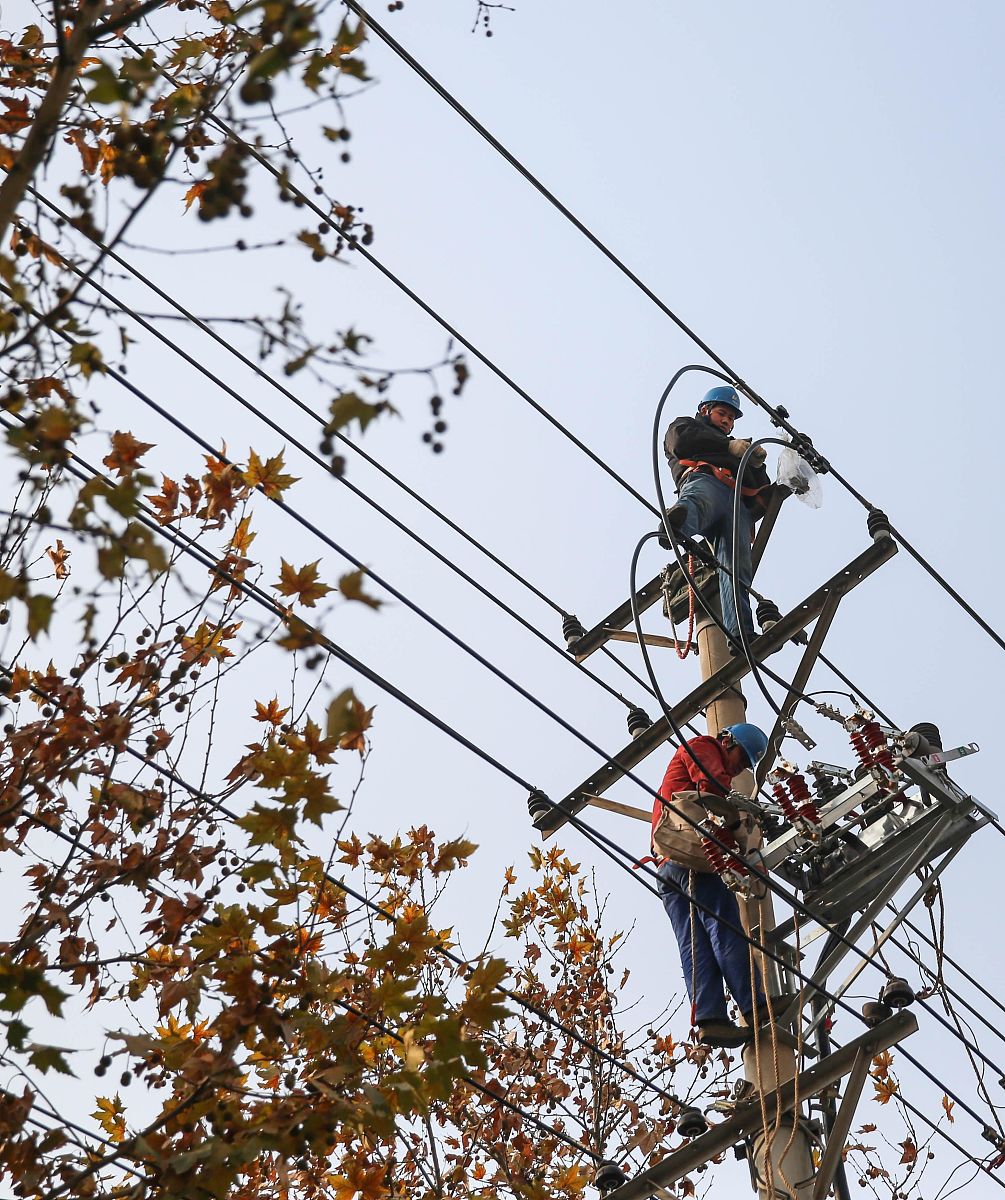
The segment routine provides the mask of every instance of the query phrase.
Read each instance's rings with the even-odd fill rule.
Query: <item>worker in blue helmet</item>
[[[658,866],[660,896],[674,930],[698,1041],[716,1047],[737,1047],[750,1038],[753,1025],[763,1020],[768,1011],[757,966],[752,960],[742,929],[737,899],[713,861],[718,849],[713,841],[712,858],[702,845],[702,831],[711,832],[716,840],[733,846],[740,857],[760,845],[760,832],[753,815],[757,804],[730,791],[733,778],[756,765],[769,744],[761,728],[742,722],[724,728],[717,737],[696,736],[677,749],[667,769],[653,812],[651,847]],[[739,1008],[745,1024],[739,1026],[729,1019],[725,991],[726,987]]]
[[[751,440],[733,438],[734,423],[742,416],[738,392],[733,386],[716,386],[704,394],[695,417],[680,416],[669,425],[664,443],[679,501],[666,512],[666,525],[672,534],[685,537],[706,536],[713,544],[717,561],[727,568],[720,573],[720,594],[723,623],[731,640],[731,652],[739,651],[740,624],[749,639],[755,635],[747,592],[752,578],[751,546],[754,521],[763,513],[771,484],[764,466],[766,454],[763,446],[754,449],[741,481],[742,497],[736,571],[740,594],[739,612],[735,603],[732,584],[733,514],[737,467]],[[669,548],[665,527],[661,532],[661,544]]]

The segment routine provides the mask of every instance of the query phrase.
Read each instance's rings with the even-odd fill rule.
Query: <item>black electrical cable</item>
[[[509,151],[442,85],[355,0],[343,0],[391,50],[414,71],[597,249],[726,374],[728,382],[739,389],[768,414],[773,424],[791,434],[798,451],[810,440],[787,422],[787,413],[771,405],[758,394],[651,289]],[[901,532],[891,525],[890,530],[895,539],[915,560],[1004,651],[1005,640],[956,590],[907,539]],[[870,512],[877,508],[827,462],[816,455],[819,460],[848,492]]]
[[[397,518],[348,479],[333,473],[329,464],[289,431],[264,413],[232,387],[132,310],[100,284],[92,280],[86,282],[170,349],[292,445],[330,478],[338,481],[402,532],[537,638],[565,662],[570,663],[628,708],[635,706],[615,688],[582,664],[575,661],[545,634],[469,574],[448,556],[440,552],[405,523]],[[194,440],[207,452],[225,461],[229,461],[175,416],[137,389],[127,385],[132,393],[181,431]],[[315,526],[305,523],[309,529],[339,553],[344,553]],[[280,501],[275,501],[301,523],[306,521]],[[109,367],[106,372],[121,383],[124,378]],[[62,330],[58,330],[59,336],[72,345],[74,340]],[[358,569],[363,569],[363,563],[345,554]],[[24,300],[21,305],[29,311],[36,311]],[[380,582],[377,576],[370,572],[372,578]],[[388,590],[395,594],[395,588],[388,586]]]
[[[324,635],[318,637],[318,643],[346,665],[381,688],[487,763],[494,766],[508,778],[525,788],[529,789],[527,782],[441,719]],[[256,586],[243,581],[220,569],[213,555],[201,547],[197,541],[176,531],[170,533],[154,519],[144,514],[137,518],[154,533],[170,541],[185,552],[196,557],[219,577],[225,578],[242,593],[254,597],[275,615],[282,617],[285,610]],[[649,891],[657,894],[655,888],[622,859],[632,860],[632,854],[573,814],[566,814],[570,822]],[[733,926],[731,922],[723,922],[751,946],[781,964],[817,994],[861,1020],[861,1016],[843,1000],[833,996],[820,985],[814,982],[769,947],[758,944],[740,927]],[[904,1057],[932,1082],[955,1101],[983,1129],[988,1129],[981,1116],[907,1051],[900,1048]],[[825,928],[830,928],[796,899],[787,895],[784,890],[774,886],[773,890],[778,891],[794,909],[817,921]],[[74,452],[69,451],[70,459],[86,468],[92,476],[107,478]],[[847,943],[848,947],[873,966],[878,965],[853,944]],[[711,912],[700,901],[692,899],[692,903],[701,911]],[[645,872],[665,885],[656,872],[645,866]],[[66,468],[79,477],[84,477],[78,469],[67,463]],[[11,424],[4,415],[0,415],[0,423],[11,429]],[[649,792],[645,785],[630,773],[626,773]],[[109,367],[109,372],[114,377],[118,374]],[[774,883],[768,879],[769,887]],[[549,800],[553,807],[559,807]],[[758,873],[761,878],[769,878]]]
[[[501,984],[494,984],[493,989],[539,1018],[552,1028],[562,1033],[611,1064],[660,1097],[679,1106],[683,1104],[679,1097],[659,1086],[655,1081],[640,1074],[625,1061],[613,1055],[571,1027],[565,1025],[535,1003]],[[205,803],[232,821],[239,820],[239,814],[218,799],[192,784],[170,767],[147,756],[127,742],[121,748],[130,756],[183,789],[193,798]],[[395,914],[377,904],[345,882],[325,872],[325,880],[394,925],[398,919]],[[469,962],[438,943],[433,949],[453,964],[466,970],[471,970]],[[29,689],[46,703],[58,705],[60,701],[33,683],[29,683]],[[46,831],[73,845],[77,844],[76,839],[59,829],[46,826]],[[14,675],[10,668],[0,664],[0,674],[10,679]],[[81,532],[68,528],[69,533]],[[29,522],[35,519],[26,517]]]
[[[592,450],[518,384],[484,353],[393,272],[351,233],[343,234],[348,246],[373,266],[434,321],[454,340],[464,347],[482,364],[569,440],[607,474],[646,507],[652,508],[648,500],[609,465],[602,456]],[[253,160],[266,169],[288,193],[294,195],[301,203],[327,224],[332,224],[331,211],[326,212],[308,195],[298,188],[255,146],[242,137],[234,128],[213,112],[206,119],[228,138],[241,146]],[[152,68],[163,77],[177,86],[177,79],[157,64]],[[122,40],[139,54],[143,49],[125,35]]]
[[[111,259],[157,295],[188,321],[205,334],[322,427],[326,427],[327,421],[292,391],[253,360],[244,354],[230,341],[219,334],[205,321],[194,314],[122,256],[103,244],[93,232],[82,230],[86,237]],[[565,609],[437,508],[338,429],[330,435],[353,451],[369,465],[466,541],[512,578],[562,617],[569,615]],[[29,192],[60,219],[69,224],[71,218],[53,202],[30,186]],[[135,315],[132,310],[115,301],[115,305],[120,311]],[[171,348],[177,349],[169,339],[163,339]]]

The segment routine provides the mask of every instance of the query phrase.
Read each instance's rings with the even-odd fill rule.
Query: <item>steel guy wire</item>
[[[523,788],[529,789],[529,784],[483,749],[329,638],[321,635],[317,642],[345,664],[376,685]],[[284,609],[256,586],[243,581],[220,569],[212,553],[203,549],[198,541],[176,531],[170,532],[149,516],[143,515],[138,518],[152,531],[201,561],[244,594],[252,596],[278,616],[283,616]],[[636,880],[655,895],[657,890],[630,866],[633,856],[617,843],[573,814],[566,814],[571,824]],[[981,1116],[909,1052],[901,1048],[902,1055],[933,1083],[954,1100],[984,1131],[988,1128]],[[793,974],[825,999],[861,1020],[862,1016],[842,999],[831,995],[826,989],[786,963]],[[784,961],[778,953],[754,940],[740,927],[724,922],[746,942],[780,964]],[[818,921],[806,907],[768,880],[773,890],[780,891],[791,907]],[[71,450],[69,458],[85,467],[90,475],[108,479]],[[854,952],[879,969],[878,964],[855,945],[847,943]],[[139,391],[111,368],[107,372],[132,391]],[[0,423],[10,428],[8,419],[0,415]],[[702,911],[709,911],[696,899],[694,905]],[[645,873],[657,879],[656,873],[644,866]],[[75,474],[83,478],[81,470],[67,466]],[[635,781],[648,791],[640,780]],[[821,921],[822,928],[831,928]]]
[[[478,133],[697,346],[728,375],[731,382],[769,415],[772,423],[790,433],[796,448],[812,446],[810,440],[790,424],[784,411],[769,404],[650,288],[511,153],[441,84],[355,0],[343,0],[347,7],[361,18],[374,33]],[[1004,651],[1005,640],[962,596],[911,543],[904,535],[891,524],[891,533],[909,554]],[[868,511],[877,508],[830,464],[814,451],[817,458],[844,488]]]

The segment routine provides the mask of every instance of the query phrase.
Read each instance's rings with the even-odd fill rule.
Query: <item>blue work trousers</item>
[[[679,502],[687,507],[687,518],[680,532],[687,536],[703,535],[713,542],[717,561],[729,571],[733,570],[732,555],[734,490],[711,475],[693,471],[687,478],[679,494]],[[739,512],[739,534],[736,570],[740,596],[740,620],[749,640],[755,635],[747,590],[752,579],[751,538],[753,519],[747,506],[741,501]],[[730,636],[739,641],[740,635],[731,576],[724,571],[719,571],[720,593],[723,623]]]
[[[666,860],[659,868],[659,891],[678,943],[684,978],[696,1023],[728,1019],[724,985],[745,1015],[753,1011],[750,947],[743,934],[736,897],[715,873],[695,872]],[[754,965],[759,1013],[764,1011],[765,1001],[759,973]],[[693,893],[689,891],[689,879],[693,881]],[[698,903],[692,906],[689,895]],[[692,913],[695,927],[692,936]]]

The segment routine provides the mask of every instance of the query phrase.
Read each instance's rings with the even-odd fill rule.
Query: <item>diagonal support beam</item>
[[[780,1087],[737,1105],[733,1115],[628,1182],[608,1193],[606,1200],[645,1200],[717,1156],[762,1127],[762,1102],[766,1109],[767,1120],[772,1123],[778,1111],[792,1111],[797,1094],[803,1101],[815,1096],[853,1071],[863,1057],[867,1065],[871,1058],[917,1031],[917,1018],[906,1009],[864,1033]]]
[[[825,1200],[839,1162],[864,1085],[868,1077],[872,1057],[860,1048],[851,1069],[842,1101],[827,1139],[826,1149],[820,1163],[811,1200]]]
[[[768,738],[768,747],[757,766],[755,795],[772,769],[777,758],[785,735],[784,722],[790,718],[799,700],[799,693],[804,692],[842,598],[842,594],[832,592],[823,605],[812,635],[790,684],[788,692]]]
[[[897,553],[898,546],[891,537],[883,536],[753,642],[752,651],[759,661],[783,646],[786,642],[820,616],[830,597],[845,595]],[[543,812],[535,823],[535,827],[547,834],[563,826],[570,815],[578,813],[586,804],[585,795],[601,795],[617,781],[665,743],[672,734],[671,724],[665,716],[657,720],[614,757],[564,798],[560,804]],[[749,673],[749,665],[744,657],[732,660],[670,709],[674,723],[679,726],[692,719],[713,700]]]

